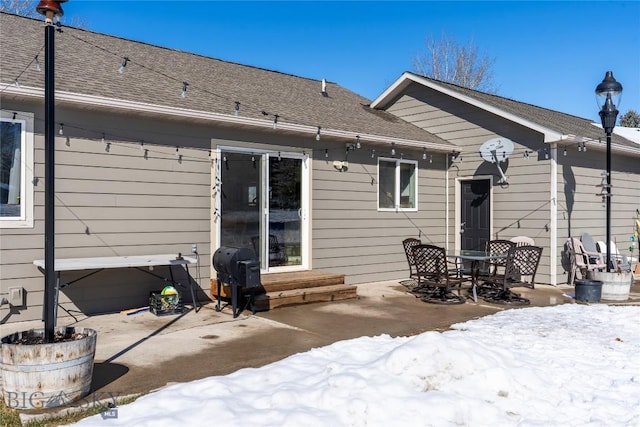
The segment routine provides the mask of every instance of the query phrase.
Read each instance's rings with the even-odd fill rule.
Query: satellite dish
[[[485,161],[496,164],[501,177],[499,184],[508,184],[508,180],[503,171],[500,165],[501,162],[506,161],[513,152],[514,147],[514,143],[510,140],[506,138],[492,138],[483,143],[480,148],[480,155]]]

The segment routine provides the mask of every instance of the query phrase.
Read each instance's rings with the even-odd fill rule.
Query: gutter
[[[65,102],[80,105],[108,108],[124,111],[132,111],[148,113],[158,115],[196,119],[224,124],[241,125],[258,128],[266,128],[273,129],[273,121],[225,114],[158,105],[133,101],[126,101],[118,99],[60,91],[56,91],[56,102]],[[444,153],[461,152],[460,148],[452,145],[424,141],[414,140],[326,128],[321,128],[322,135],[353,140],[358,136],[362,142],[389,144]],[[44,99],[44,89],[22,86],[18,88],[9,85],[4,93],[32,98]],[[278,122],[278,129],[302,134],[315,136],[318,131],[318,127],[293,123]]]

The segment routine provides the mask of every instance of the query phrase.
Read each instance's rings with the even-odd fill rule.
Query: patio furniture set
[[[526,305],[531,301],[510,290],[515,287],[523,287],[534,288],[535,275],[541,258],[542,248],[535,245],[532,239],[523,236],[509,240],[490,240],[484,250],[463,250],[447,253],[446,249],[435,245],[422,243],[419,239],[409,238],[402,241],[409,267],[412,284],[409,291],[424,302],[442,304],[462,304],[470,297],[477,303],[479,295],[486,301],[499,304]],[[466,297],[462,292],[463,284],[469,284]]]

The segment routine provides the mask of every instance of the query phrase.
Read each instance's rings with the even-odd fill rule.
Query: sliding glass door
[[[220,190],[218,199],[220,210],[219,233],[221,246],[240,247],[251,248],[257,255],[263,271],[283,269],[305,265],[306,225],[305,186],[306,188],[305,160],[303,156],[292,153],[250,152],[222,149],[219,159]]]

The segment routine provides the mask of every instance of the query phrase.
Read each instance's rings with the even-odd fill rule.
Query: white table
[[[56,259],[54,265],[54,270],[57,274],[56,293],[55,307],[58,307],[58,293],[60,289],[106,269],[123,268],[134,268],[158,278],[169,281],[174,284],[179,285],[181,283],[174,281],[172,266],[185,266],[194,309],[197,310],[197,306],[193,284],[188,268],[189,264],[197,264],[197,258],[178,256],[175,254],[161,254],[159,255],[119,256],[107,257],[79,258]],[[61,284],[60,277],[62,271],[79,271],[82,270],[94,270],[89,273],[81,277],[67,283]],[[150,268],[156,266],[169,266],[169,271],[172,279],[168,279],[151,272]],[[45,268],[45,261],[42,259],[32,261],[42,272]],[[147,270],[142,268],[147,266]]]

